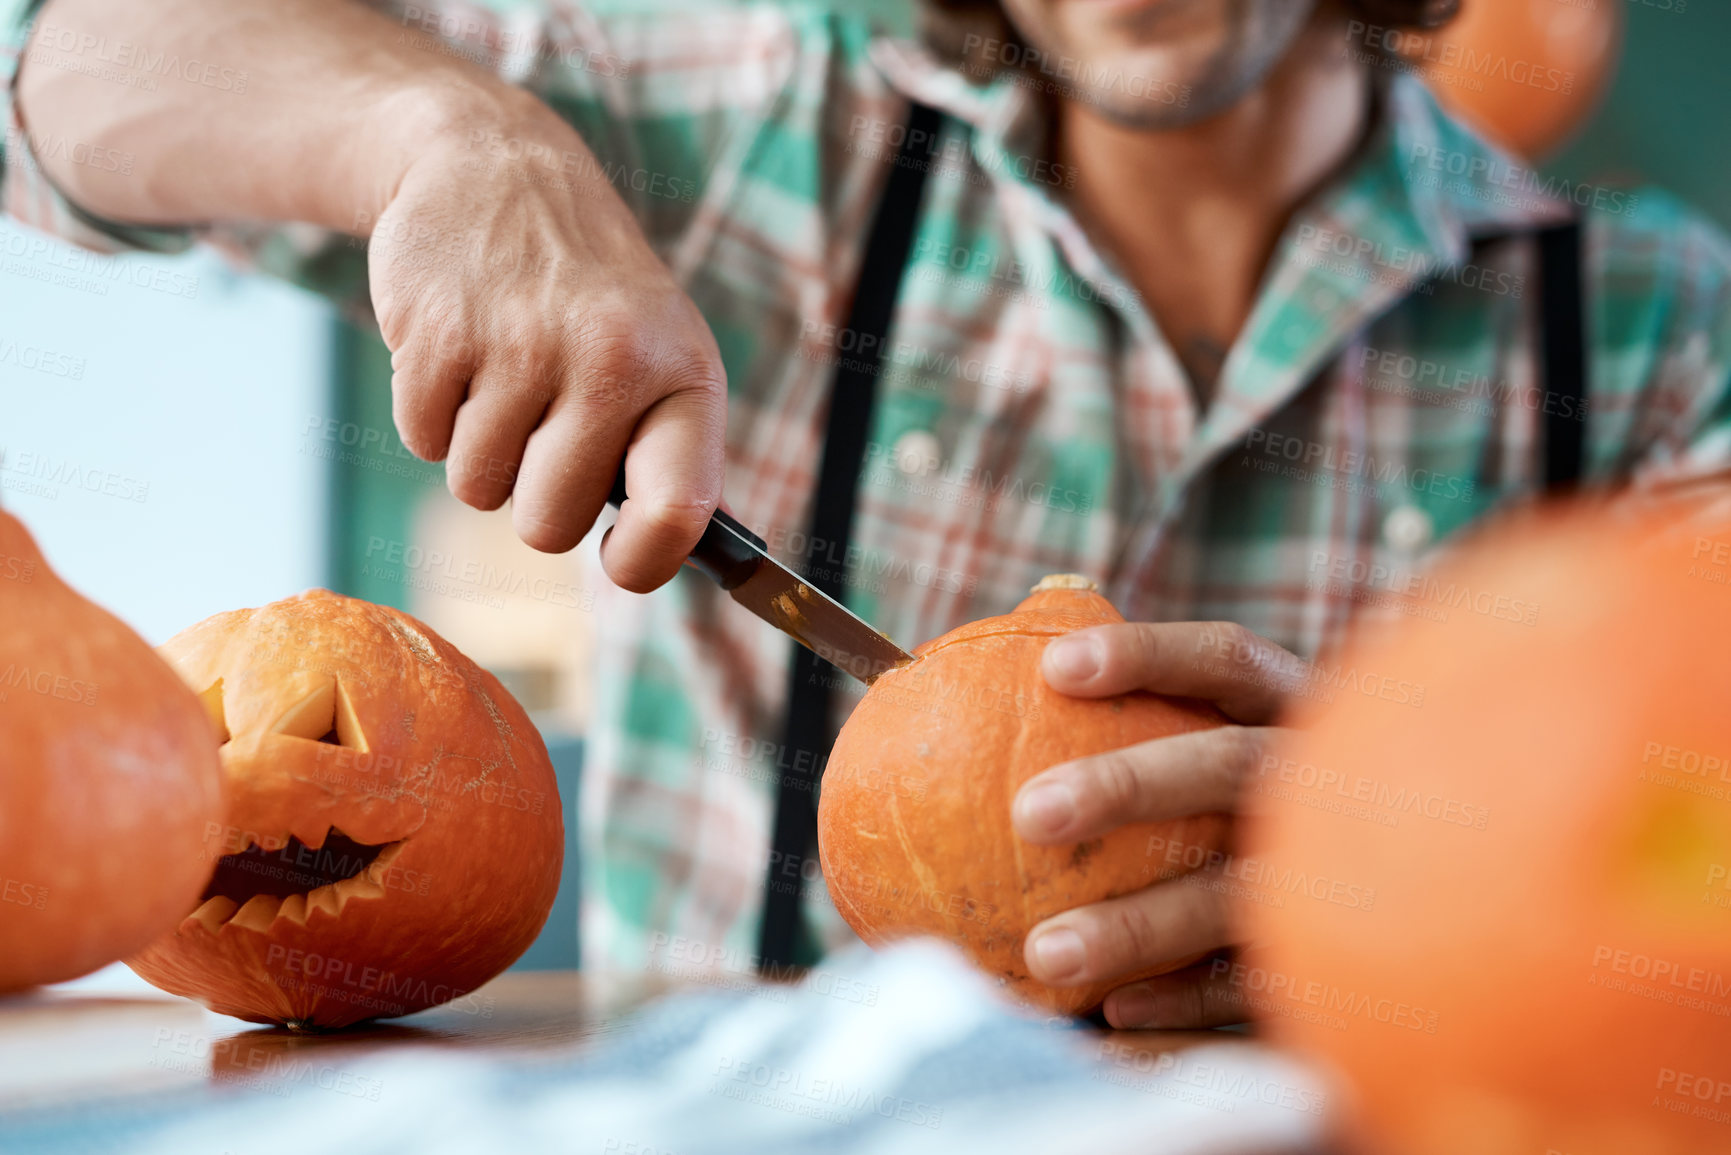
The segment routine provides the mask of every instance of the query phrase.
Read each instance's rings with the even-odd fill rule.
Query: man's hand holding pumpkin
[[[1272,725],[1286,696],[1302,687],[1310,673],[1306,662],[1233,623],[1119,623],[1080,630],[1052,641],[1043,654],[1042,671],[1051,688],[1074,697],[1101,698],[1136,690],[1210,701],[1234,724],[1163,738],[1054,766],[1023,784],[1012,807],[1017,834],[1032,843],[1077,843],[1125,825],[1235,810],[1241,783],[1256,771],[1277,730]],[[1133,894],[1063,912],[1033,928],[1024,945],[1025,962],[1036,979],[1058,987],[1105,980],[1233,946],[1227,887],[1216,885],[1225,868],[1216,861],[1193,873],[1161,881]],[[1247,1017],[1240,995],[1206,962],[1121,987],[1109,994],[1103,1009],[1108,1022],[1116,1028],[1199,1028],[1240,1021]]]

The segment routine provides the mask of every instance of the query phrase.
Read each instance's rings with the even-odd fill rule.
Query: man
[[[186,226],[330,289],[349,234],[366,237],[371,306],[393,355],[395,420],[408,447],[446,462],[453,493],[481,509],[510,503],[518,534],[540,550],[570,549],[595,520],[623,452],[629,497],[602,548],[607,573],[625,590],[598,606],[600,664],[584,813],[587,964],[653,965],[674,942],[689,956],[745,960],[756,943],[774,766],[810,752],[776,750],[788,643],[690,573],[669,582],[720,496],[787,558],[803,550],[831,366],[860,340],[845,327],[864,240],[913,100],[944,112],[942,134],[915,155],[930,170],[896,309],[860,484],[849,602],[904,645],[1010,606],[1048,572],[1091,574],[1132,622],[1055,642],[1043,670],[1060,692],[1103,696],[1136,687],[1213,699],[1238,725],[1054,768],[1021,791],[1013,817],[1023,838],[1074,842],[1127,821],[1228,808],[1260,758],[1283,697],[1313,689],[1305,658],[1328,654],[1375,572],[1411,572],[1426,551],[1495,509],[1537,495],[1556,398],[1541,376],[1535,233],[1567,211],[1538,191],[1500,195],[1511,160],[1439,111],[1423,88],[1375,51],[1372,23],[1436,19],[1435,6],[1312,0],[1010,0],[950,13],[1008,23],[953,31],[949,52],[875,39],[860,21],[811,8],[714,10],[600,19],[565,3],[373,10],[332,0],[47,0],[21,56],[4,201],[13,214],[88,244],[185,245]],[[1653,487],[1724,474],[1731,451],[1731,255],[1720,237],[1660,194],[1586,220],[1589,373],[1584,474],[1589,484]],[[1170,882],[1048,920],[1025,945],[1031,971],[1054,984],[1107,979],[1230,945],[1222,887]],[[1207,1025],[1242,1017],[1236,993],[1199,968],[1115,991],[1104,1012],[1118,1026]],[[1351,686],[1402,710],[1416,704],[1398,671],[1352,671]],[[59,140],[125,150],[130,173],[75,162]],[[828,944],[847,936],[814,882],[807,912]]]

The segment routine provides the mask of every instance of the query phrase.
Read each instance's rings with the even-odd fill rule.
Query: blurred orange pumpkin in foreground
[[[934,934],[954,941],[1018,1000],[1060,1013],[1077,1014],[1099,1007],[1107,993],[1131,979],[1065,988],[1046,987],[1027,972],[1022,951],[1027,933],[1039,922],[1070,908],[1126,894],[1201,865],[1203,854],[1225,847],[1228,822],[1222,814],[1127,826],[1073,846],[1025,843],[1011,827],[1012,800],[1024,782],[1058,763],[1164,736],[1220,725],[1225,719],[1210,706],[1138,692],[1107,699],[1072,699],[1049,688],[1040,670],[1041,656],[1050,639],[1075,630],[1125,620],[1085,577],[1057,575],[1044,579],[1012,613],[967,624],[917,648],[914,663],[880,675],[848,719],[825,769],[819,810],[819,846],[824,876],[837,911],[872,946],[907,935]],[[1194,962],[1188,958],[1134,977],[1147,977]],[[1152,839],[1174,854],[1151,852]]]
[[[1344,661],[1387,671],[1425,687],[1419,709],[1356,696],[1316,710],[1310,725],[1253,780],[1247,855],[1268,855],[1377,891],[1373,908],[1247,906],[1240,912],[1261,953],[1230,976],[1277,1039],[1309,1052],[1343,1077],[1361,1150],[1397,1155],[1703,1155],[1731,1151],[1731,576],[1731,520],[1673,526],[1661,535],[1605,510],[1518,520],[1486,535],[1434,576],[1402,585],[1427,612],[1446,607],[1446,621],[1413,619],[1351,651]]]
[[[1522,157],[1538,159],[1557,149],[1588,121],[1614,77],[1621,46],[1622,0],[1463,0],[1459,15],[1438,30],[1422,32],[1367,27],[1361,35],[1412,60],[1444,106]]]
[[[200,848],[201,831],[222,813],[221,774],[208,722],[196,699],[141,636],[66,585],[47,565],[30,534],[18,520],[0,511],[0,992],[77,977],[136,949],[176,920],[195,899],[210,867]]]
[[[198,691],[220,733],[229,798],[227,817],[201,831],[209,862],[221,857],[199,903],[189,905],[181,922],[127,962],[157,986],[242,1019],[328,1029],[367,1019],[403,1015],[465,996],[521,956],[542,928],[558,888],[563,849],[562,815],[555,779],[542,739],[522,709],[495,678],[414,619],[388,608],[320,590],[260,608],[219,614],[177,635],[161,648],[182,678]]]

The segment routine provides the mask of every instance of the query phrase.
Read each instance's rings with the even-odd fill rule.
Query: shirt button
[[[1435,529],[1432,517],[1424,510],[1412,505],[1404,505],[1394,508],[1383,521],[1382,534],[1385,544],[1392,549],[1409,553],[1417,552],[1432,541]]]
[[[892,446],[892,459],[897,468],[905,475],[914,476],[926,475],[937,471],[941,464],[942,445],[937,436],[928,430],[914,429],[902,434]]]

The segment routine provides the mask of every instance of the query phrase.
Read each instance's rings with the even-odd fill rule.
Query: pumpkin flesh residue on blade
[[[807,640],[806,632],[809,625],[793,595],[789,593],[780,593],[771,600],[770,605],[775,617],[775,625],[784,632],[799,638],[803,641]],[[810,596],[807,587],[802,584],[797,587],[797,592]]]
[[[821,644],[814,644],[811,623],[800,603],[816,604],[821,595],[802,582],[797,584],[793,591],[776,594],[768,604],[775,626],[821,656],[827,656]],[[860,679],[869,685],[883,673],[906,667],[916,659],[909,657],[885,668],[873,676]],[[893,640],[869,624],[865,627],[890,646],[895,647]]]

